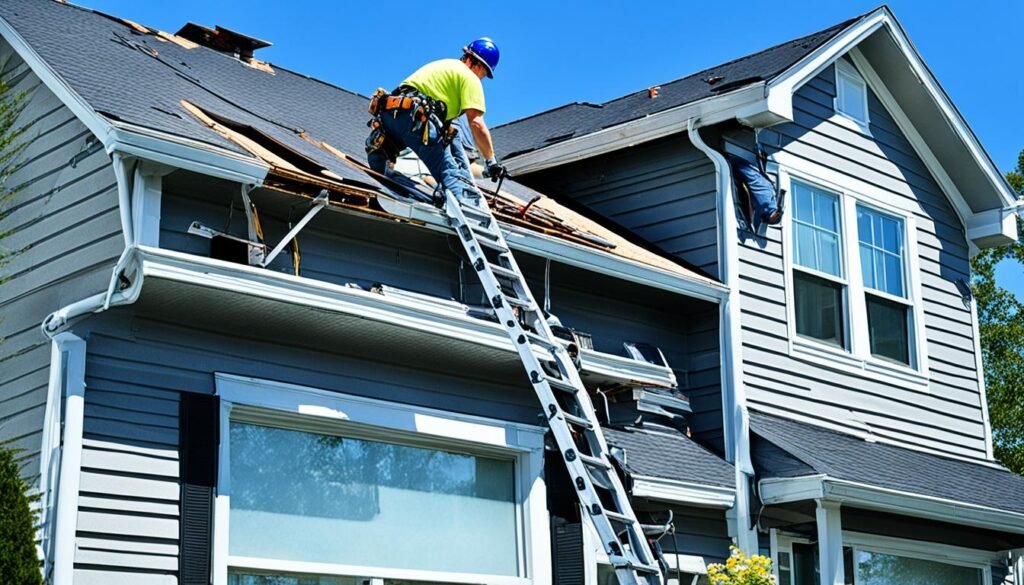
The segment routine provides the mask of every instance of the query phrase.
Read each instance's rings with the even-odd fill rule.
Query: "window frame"
[[[917,360],[916,339],[918,335],[915,325],[917,318],[915,314],[915,304],[912,297],[910,254],[908,246],[909,238],[907,217],[880,208],[876,205],[858,200],[854,205],[854,214],[860,207],[877,214],[898,220],[902,225],[903,233],[901,234],[903,241],[902,255],[900,262],[902,285],[905,296],[899,296],[867,286],[863,283],[863,277],[861,284],[865,295],[870,294],[887,301],[907,307],[906,323],[908,334],[911,338],[907,340],[909,357],[907,364],[871,354],[870,347],[870,330],[867,331],[867,338],[868,354],[873,358],[898,366],[905,366],[915,369],[915,364]],[[858,259],[862,268],[864,259],[859,257],[860,252],[859,225],[858,223],[857,246]],[[867,317],[866,295],[864,299],[865,309],[865,320]]]
[[[214,510],[213,560],[213,585],[228,585],[228,568],[289,574],[313,574],[374,579],[396,579],[448,583],[511,585],[550,584],[551,559],[545,484],[543,477],[544,429],[540,427],[379,400],[280,382],[216,373],[216,392],[221,398],[219,464]],[[272,425],[314,433],[329,433],[369,440],[379,440],[419,447],[449,449],[476,455],[514,460],[518,576],[387,568],[234,556],[230,554],[230,424],[232,420]]]
[[[842,531],[842,547],[852,549],[852,559],[855,564],[858,550],[935,562],[978,569],[982,571],[983,583],[991,583],[991,562],[1000,558],[987,551],[965,547],[848,531]],[[770,533],[772,569],[778,585],[792,585],[780,582],[778,557],[780,553],[788,553],[792,569],[794,560],[792,547],[793,543],[812,544],[812,539],[780,529],[771,529]],[[860,585],[855,565],[850,568],[854,577],[854,585]]]
[[[790,340],[796,339],[828,350],[848,353],[851,347],[850,288],[851,268],[847,241],[848,223],[841,193],[814,180],[798,174],[796,181],[812,188],[828,192],[836,196],[837,204],[837,221],[839,244],[840,277],[797,264],[795,260],[794,243],[796,232],[794,224],[796,220],[794,211],[789,214],[789,218],[783,222],[783,247],[790,254],[786,262],[786,275],[790,332]],[[795,300],[795,279],[792,275],[794,270],[840,285],[841,289],[840,318],[842,325],[842,347],[822,340],[797,334],[796,325]],[[787,176],[786,191],[796,198],[791,179]]]
[[[794,225],[793,212],[787,213],[781,226],[783,273],[787,307],[788,352],[791,357],[829,369],[924,393],[930,393],[927,350],[917,237],[917,225],[913,209],[894,206],[881,190],[835,171],[795,157],[777,155],[780,188],[793,194],[793,180],[839,195],[841,230],[843,241],[841,254],[845,272],[844,322],[846,339],[846,348],[798,335],[795,320],[794,269],[838,282],[836,278],[796,265],[793,250]],[[863,282],[856,215],[858,205],[898,219],[903,222],[905,299],[871,289],[871,294],[908,305],[910,361],[909,365],[871,354],[867,312],[866,289]]]
[[[836,96],[833,101],[834,120],[842,124],[853,128],[870,136],[870,118],[868,92],[868,84],[855,65],[840,57],[834,63],[834,80],[836,92]],[[856,86],[858,90],[858,97],[862,103],[865,117],[861,120],[841,109],[841,105],[847,96],[842,82],[844,80]]]

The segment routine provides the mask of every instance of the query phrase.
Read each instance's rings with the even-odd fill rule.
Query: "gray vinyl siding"
[[[769,227],[764,238],[743,237],[740,251],[745,383],[751,406],[784,415],[797,414],[861,430],[865,422],[877,436],[940,452],[981,458],[985,456],[985,432],[975,359],[971,311],[962,301],[955,283],[959,279],[969,280],[969,259],[964,230],[948,200],[886,110],[872,93],[869,97],[871,137],[828,120],[833,113],[834,75],[831,66],[794,95],[794,122],[761,133],[762,143],[873,184],[888,196],[905,199],[915,211],[924,314],[924,332],[929,363],[929,391],[913,391],[861,377],[833,371],[789,357],[785,283],[792,277],[783,271],[781,230]],[[750,148],[754,137],[748,131],[730,133],[729,142]],[[849,221],[845,229],[856,229]]]
[[[728,530],[725,511],[719,509],[684,506],[667,506],[663,502],[639,501],[634,503],[634,508],[643,523],[649,514],[653,524],[666,521],[671,508],[674,529],[658,541],[666,554],[675,553],[703,557],[706,564],[723,562],[729,555],[729,547],[732,542]],[[674,578],[673,572],[668,578]]]
[[[105,289],[112,266],[123,248],[114,175],[107,156],[83,124],[38,79],[4,41],[0,40],[0,60],[16,82],[12,92],[31,91],[29,100],[17,123],[29,127],[21,139],[29,144],[21,154],[16,171],[8,179],[4,187],[18,191],[0,213],[0,232],[11,231],[0,245],[9,250],[22,250],[0,273],[0,311],[0,429],[0,441],[7,440],[22,451],[25,473],[34,484],[38,477],[38,461],[49,374],[50,349],[48,339],[40,332],[39,325],[51,311]]]
[[[539,190],[574,202],[634,233],[663,251],[675,256],[714,277],[718,276],[716,189],[715,168],[709,158],[691,145],[685,136],[679,135],[533,174],[520,180]]]

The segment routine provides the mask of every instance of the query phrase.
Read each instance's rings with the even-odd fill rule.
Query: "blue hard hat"
[[[474,57],[486,66],[488,77],[493,79],[493,73],[498,63],[500,55],[499,50],[493,41],[490,38],[484,37],[474,41],[463,48],[464,52]]]

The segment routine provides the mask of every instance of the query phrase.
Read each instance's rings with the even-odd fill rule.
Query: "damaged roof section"
[[[704,99],[717,96],[774,78],[824,44],[862,17],[857,17],[823,30],[652,88],[648,88],[599,104],[576,102],[498,126],[494,130],[496,145],[502,158],[508,158],[635,120],[650,115]]]
[[[410,181],[397,181],[374,173],[363,163],[368,101],[364,96],[279,67],[257,66],[253,52],[270,43],[220,27],[212,29],[189,23],[175,35],[79,7],[53,2],[13,0],[0,4],[0,14],[85,102],[110,121],[198,141],[266,163],[271,169],[263,186],[304,197],[315,197],[323,188],[329,191],[331,204],[378,216],[392,217],[386,199],[416,203],[429,201],[430,186]],[[636,246],[610,230],[521,185],[506,180],[502,193],[486,193],[500,221],[670,272],[676,276],[709,283],[713,281],[668,258]],[[54,29],[75,31],[76,43],[51,33]]]

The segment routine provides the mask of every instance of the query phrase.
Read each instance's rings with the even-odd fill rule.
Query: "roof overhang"
[[[260,185],[270,169],[266,164],[252,157],[212,145],[126,123],[110,120],[93,109],[28,43],[5,19],[0,18],[0,34],[38,77],[41,81],[101,142],[109,155],[117,152],[229,180]]]
[[[934,497],[833,478],[824,474],[789,478],[767,478],[759,481],[759,493],[764,505],[776,505],[809,500],[821,500],[851,505],[855,507],[1017,534],[1024,534],[1024,514],[958,501]]]
[[[400,297],[391,297],[360,289],[158,248],[139,246],[134,248],[133,303],[151,304],[180,317],[204,320],[204,310],[217,315],[217,322],[251,324],[253,315],[260,315],[260,320],[277,319],[286,321],[316,339],[349,338],[357,341],[371,352],[385,352],[395,357],[404,352],[412,359],[435,359],[442,354],[477,363],[481,369],[493,363],[498,370],[520,373],[522,368],[511,340],[498,323],[476,318],[439,305]],[[674,372],[669,368],[615,355],[581,348],[581,378],[590,385],[637,383],[655,386],[675,386]],[[273,331],[274,325],[260,326]]]
[[[728,487],[679,481],[667,478],[631,474],[633,481],[632,493],[634,497],[640,497],[664,502],[701,507],[727,509],[732,507],[735,502],[735,491],[732,487]]]

